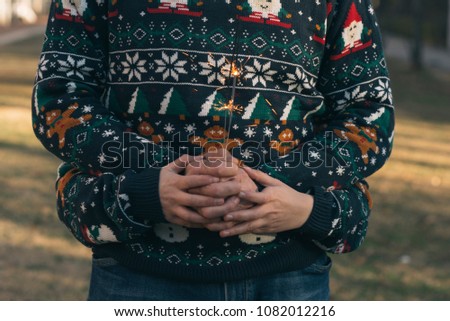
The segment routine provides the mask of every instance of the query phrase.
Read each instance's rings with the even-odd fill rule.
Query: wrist
[[[326,237],[329,233],[331,229],[332,221],[333,198],[330,193],[326,192],[319,187],[313,189],[313,195],[310,197],[313,197],[313,202],[311,211],[305,223],[301,226],[299,230],[302,234],[307,235],[315,239],[320,240]]]

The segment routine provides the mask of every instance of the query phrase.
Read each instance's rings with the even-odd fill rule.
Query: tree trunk
[[[450,0],[448,0],[447,9],[448,14],[447,15],[447,49],[450,53]]]
[[[422,36],[423,26],[423,12],[422,0],[413,0],[413,24],[414,26],[413,31],[414,33],[413,38],[413,42],[411,55],[412,61],[412,65],[414,69],[421,69],[423,66],[422,60],[423,52],[423,40]]]
[[[11,24],[12,16],[12,0],[0,0],[0,26],[8,26]]]

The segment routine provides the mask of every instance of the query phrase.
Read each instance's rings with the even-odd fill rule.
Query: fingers
[[[274,186],[281,185],[284,184],[280,181],[276,179],[261,171],[250,168],[251,167],[244,166],[243,168],[246,172],[250,178],[256,181],[265,186]]]
[[[251,203],[259,204],[263,204],[269,202],[269,195],[266,189],[266,191],[261,192],[247,191],[243,191],[239,193],[239,195],[240,199]]]
[[[176,217],[169,221],[170,223],[182,226],[189,228],[204,228],[204,225],[202,224],[198,224],[185,221]]]
[[[225,203],[223,198],[215,198],[207,196],[199,195],[194,195],[187,193],[182,193],[178,198],[179,204],[190,207],[199,207],[201,208],[206,207],[210,207],[221,206]]]
[[[238,160],[234,158],[229,151],[223,148],[220,148],[216,149],[211,149],[206,153],[203,155],[205,159],[209,160],[209,161],[213,162],[217,160],[221,160],[227,162],[231,162],[235,160],[237,161]]]
[[[197,161],[199,161],[204,157],[200,156],[191,156],[187,154],[185,154],[180,157],[167,165],[165,167],[173,172],[180,173],[191,163]]]
[[[228,198],[224,204],[220,206],[208,207],[199,208],[198,211],[200,215],[208,219],[211,219],[220,218],[233,211],[239,204],[239,198],[235,196]]]
[[[207,229],[213,232],[218,232],[232,228],[232,227],[238,223],[234,222],[228,222],[218,221],[218,222],[207,224],[205,226]]]
[[[263,206],[259,205],[257,205],[247,209],[243,209],[236,211],[231,212],[226,214],[223,219],[226,221],[249,222],[258,219],[264,216],[266,213],[264,210]]]
[[[194,195],[195,194],[203,195],[212,197],[221,198],[226,198],[230,196],[239,194],[241,189],[241,185],[238,181],[232,180],[227,180],[229,181],[224,181],[207,185],[201,187],[189,189],[189,193]]]
[[[190,163],[187,167],[186,174],[189,175],[200,175],[198,174],[207,175],[223,178],[236,176],[239,171],[239,166],[232,162],[226,162],[217,160],[213,162],[206,159],[197,160]]]
[[[219,232],[221,237],[228,237],[233,236],[250,233],[260,233],[265,232],[261,229],[265,226],[265,221],[262,219],[258,219],[253,221],[241,223],[234,226],[228,229]]]
[[[217,223],[219,220],[213,220],[207,219],[203,217],[196,212],[186,207],[178,206],[171,215],[167,216],[167,220],[172,223],[189,227],[203,227],[208,224]]]
[[[178,180],[178,184],[180,189],[185,190],[202,187],[203,186],[207,186],[211,184],[217,183],[221,180],[218,178],[213,176],[203,175],[191,175],[189,176],[180,176]],[[201,194],[203,193],[199,193],[197,194]]]

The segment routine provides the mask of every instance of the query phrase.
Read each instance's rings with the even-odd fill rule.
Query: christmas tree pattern
[[[34,98],[33,96],[34,102],[34,106],[36,115],[40,114],[39,113],[39,107],[40,107],[38,99],[38,95],[39,85],[36,85],[34,93]]]
[[[260,93],[256,93],[258,94],[252,99],[250,101],[248,105],[245,109],[242,119],[254,119],[255,124],[259,124],[262,120],[267,121],[274,120],[273,114],[270,106],[268,103]]]
[[[34,101],[36,114],[45,107],[46,104],[54,99],[51,95],[47,94],[45,90],[43,90],[41,86],[37,85],[34,92]],[[68,94],[73,93],[73,91],[66,90]]]
[[[179,116],[180,120],[185,120],[186,116],[190,116],[185,104],[182,99],[181,95],[172,87],[171,87],[169,91],[165,95],[163,101],[161,102],[160,109],[158,113],[162,115],[175,115]]]
[[[301,104],[299,100],[296,96],[293,96],[288,102],[285,107],[283,111],[283,113],[280,119],[281,120],[283,125],[285,125],[286,124],[288,120],[300,120],[301,118]]]
[[[227,102],[223,95],[216,90],[211,95],[207,97],[206,101],[202,104],[200,113],[197,115],[203,117],[212,116],[214,121],[220,121],[220,117],[228,117],[229,110],[221,107]]]
[[[382,130],[384,134],[388,134],[387,133],[385,129],[390,125],[391,119],[386,111],[386,107],[380,107],[376,112],[367,117],[364,117],[364,119],[369,125],[373,125],[375,124],[379,126],[380,130]]]
[[[150,113],[150,108],[149,103],[143,92],[138,87],[133,93],[131,99],[130,104],[129,102],[128,114],[137,114]]]
[[[107,92],[105,102],[106,108],[112,112],[112,113],[119,114],[123,113],[123,111],[117,99],[116,92],[110,87]]]

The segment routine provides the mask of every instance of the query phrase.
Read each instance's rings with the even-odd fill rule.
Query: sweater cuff
[[[311,214],[308,219],[303,226],[298,229],[302,234],[307,235],[317,240],[321,240],[327,237],[329,233],[332,228],[332,213],[333,199],[329,192],[325,192],[321,187],[315,187],[313,190],[314,203],[313,208]]]
[[[167,222],[163,213],[162,207],[159,194],[159,180],[161,168],[149,168],[137,173],[127,174],[122,184],[122,189],[121,193],[128,195],[129,201],[129,206],[126,210],[129,218],[134,221],[147,225],[155,223]]]

